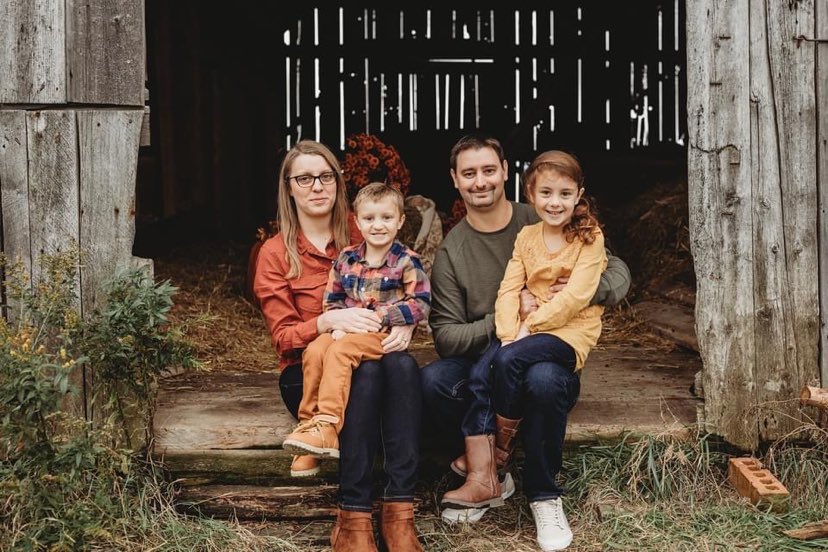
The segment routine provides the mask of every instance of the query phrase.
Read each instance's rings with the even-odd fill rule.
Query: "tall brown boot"
[[[496,414],[496,423],[497,431],[495,440],[496,446],[496,464],[498,472],[501,476],[511,467],[512,456],[516,442],[517,431],[522,419],[509,419]],[[466,477],[467,473],[467,465],[464,453],[451,462],[450,467],[453,471],[462,477]]]
[[[383,502],[380,517],[382,537],[386,545],[388,552],[424,552],[418,540],[414,522],[414,511],[412,502]]]
[[[505,504],[501,495],[501,484],[497,475],[495,459],[495,435],[476,435],[465,437],[465,444],[466,450],[465,454],[468,470],[465,483],[459,488],[445,493],[441,502],[444,508],[481,508],[489,506],[499,506]]]
[[[337,512],[337,518],[331,536],[331,544],[334,552],[377,552],[372,523],[372,514],[368,512],[359,512],[340,509]]]
[[[511,467],[513,453],[516,444],[516,440],[518,429],[522,419],[509,419],[496,414],[496,433],[495,442],[496,450],[495,455],[498,472],[508,471]]]

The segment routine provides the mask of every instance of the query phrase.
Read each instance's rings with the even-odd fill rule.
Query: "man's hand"
[[[568,282],[569,278],[568,276],[560,276],[549,288],[549,294],[548,299],[551,299],[554,295],[563,290]]]
[[[537,302],[533,294],[527,289],[525,288],[520,291],[520,305],[519,312],[520,320],[524,320],[528,315],[537,310],[538,306]]]

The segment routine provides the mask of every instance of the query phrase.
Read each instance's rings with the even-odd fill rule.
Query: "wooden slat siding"
[[[176,164],[175,146],[177,142],[176,127],[173,123],[176,104],[174,93],[174,83],[172,53],[174,46],[172,39],[174,33],[173,22],[177,19],[174,12],[176,5],[165,3],[150,3],[160,13],[155,17],[154,38],[155,47],[157,51],[155,55],[159,62],[155,64],[155,72],[151,78],[155,81],[154,100],[158,125],[156,132],[158,139],[158,155],[160,159],[160,176],[162,184],[162,206],[161,211],[164,217],[170,217],[176,214],[181,208],[177,199]],[[183,128],[177,132],[184,132]]]
[[[43,278],[41,257],[67,251],[79,244],[79,187],[78,140],[76,114],[74,110],[26,111],[29,187],[30,238],[32,251],[32,272],[34,284]],[[70,383],[79,393],[68,396],[62,407],[65,412],[80,416],[86,416],[83,370],[77,370],[70,376]],[[75,290],[77,298],[76,309],[83,314],[79,280]]]
[[[78,103],[144,106],[145,46],[144,0],[66,0],[66,44],[68,75],[68,101]]]
[[[82,271],[82,293],[85,314],[102,305],[104,284],[120,270],[132,265],[132,250],[135,228],[135,184],[142,109],[124,110],[85,110],[77,112],[78,124],[80,176],[80,246],[85,255]]]
[[[755,345],[753,296],[752,227],[752,202],[750,175],[749,51],[748,30],[749,5],[747,1],[691,0],[687,6],[688,121],[690,132],[688,159],[689,212],[691,243],[697,277],[696,331],[705,368],[705,419],[709,427],[737,446],[751,448],[757,443],[758,431],[755,417],[746,415],[754,405],[755,383],[753,373]]]
[[[814,275],[818,269],[816,234],[817,209],[815,160],[814,48],[797,48],[789,38],[813,28],[813,2],[801,2],[791,8],[769,4],[751,4],[750,22],[762,22],[751,27],[751,122],[752,136],[751,161],[754,201],[753,243],[755,331],[755,375],[760,440],[780,438],[800,424],[799,407],[792,399],[818,372],[818,308],[815,299],[819,292]]]
[[[31,248],[29,238],[29,214],[26,125],[25,112],[18,110],[0,110],[0,201],[0,219],[2,223],[2,249],[9,262],[21,262],[25,276],[31,279]],[[11,308],[1,310],[0,317],[7,316],[12,320],[15,316],[15,304],[2,294],[2,299]]]
[[[805,43],[804,46],[813,47],[817,53],[815,83],[821,83],[817,85],[816,113],[817,127],[817,185],[819,192],[819,229],[820,243],[819,248],[820,270],[820,303],[821,321],[820,344],[820,359],[821,387],[828,387],[828,87],[821,84],[828,82],[828,42],[820,43]],[[818,38],[828,38],[828,10],[817,8],[814,36]]]
[[[28,1],[8,1],[0,3],[0,58],[0,104],[47,104],[62,103],[66,101],[65,24],[64,1],[32,0]]]

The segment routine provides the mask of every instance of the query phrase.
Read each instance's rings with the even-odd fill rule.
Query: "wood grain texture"
[[[24,110],[0,110],[0,198],[2,202],[0,209],[2,224],[2,250],[10,262],[20,262],[25,277],[31,278],[31,248],[29,238],[29,208],[27,156],[26,121]],[[10,305],[13,311],[15,305]]]
[[[816,157],[816,119],[814,75],[814,46],[797,47],[791,37],[811,33],[814,25],[814,4],[809,0],[788,5],[776,3],[751,3],[750,28],[751,151],[750,158],[753,204],[753,248],[755,331],[754,375],[757,409],[749,415],[757,418],[760,441],[783,437],[801,423],[795,399],[801,386],[818,375],[819,337],[818,282],[814,275],[818,273]]]
[[[41,281],[44,274],[41,258],[77,249],[79,240],[79,203],[77,126],[75,110],[31,111],[26,113],[27,129],[29,188],[30,232],[33,282]],[[72,386],[81,391],[79,395],[69,395],[62,408],[75,415],[86,416],[86,408],[83,390],[84,374],[79,370],[74,372],[70,379]],[[75,285],[76,309],[82,313],[80,282]]]
[[[817,130],[817,182],[822,183],[818,187],[819,199],[820,273],[820,311],[822,315],[820,337],[821,385],[828,388],[828,184],[828,125],[828,87],[821,84],[817,88],[816,110]],[[817,52],[816,83],[828,83],[828,42],[821,43],[809,43],[809,47],[813,47]],[[828,37],[828,10],[821,9],[816,11],[815,37]]]
[[[69,69],[68,101],[78,103],[144,106],[145,53],[144,0],[66,0],[66,35],[67,65]]]
[[[77,112],[80,170],[80,246],[85,255],[81,273],[84,310],[87,314],[104,303],[103,287],[118,271],[133,266],[132,251],[135,229],[135,187],[142,109],[127,110],[85,110]]]
[[[696,332],[705,369],[705,420],[711,429],[737,446],[752,448],[757,442],[758,430],[755,416],[745,415],[754,405],[755,381],[753,371],[755,349],[753,259],[753,192],[751,184],[749,58],[749,1],[691,0],[687,5],[688,130],[689,134],[688,169],[690,235],[697,279],[696,314]]]
[[[65,16],[64,2],[45,0],[13,0],[0,3],[0,60],[0,104],[50,104],[66,102]]]

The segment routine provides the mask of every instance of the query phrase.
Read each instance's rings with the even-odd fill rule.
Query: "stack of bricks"
[[[748,457],[729,459],[728,480],[736,489],[739,494],[750,499],[753,504],[765,503],[770,505],[773,510],[784,509],[787,505],[790,494],[786,488],[776,477],[763,467],[757,459]]]

